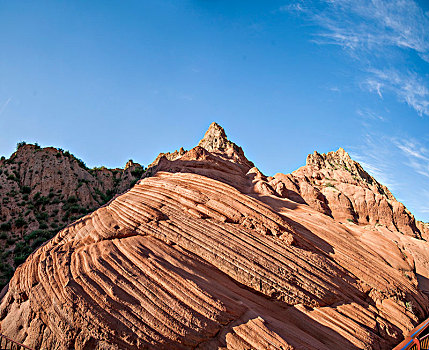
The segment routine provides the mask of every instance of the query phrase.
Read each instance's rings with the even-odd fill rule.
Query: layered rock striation
[[[309,155],[306,166],[289,175],[264,176],[245,156],[242,149],[227,139],[223,129],[214,122],[196,148],[173,157],[161,156],[132,189],[110,201],[107,205],[69,225],[33,254],[17,270],[0,303],[0,332],[33,347],[51,349],[140,349],[153,348],[176,349],[388,349],[399,342],[407,331],[428,315],[429,300],[425,292],[425,284],[429,277],[427,259],[429,246],[420,227],[409,212],[402,208],[388,190],[371,177],[342,150],[324,155]]]

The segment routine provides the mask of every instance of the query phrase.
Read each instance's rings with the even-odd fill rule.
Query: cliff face
[[[132,186],[143,172],[141,165],[129,161],[124,169],[87,169],[84,163],[69,153],[52,147],[44,148],[29,144],[21,146],[9,159],[4,159],[0,161],[0,267],[0,290],[7,282],[16,267],[24,261],[31,252],[61,229],[85,214],[91,212],[108,201],[115,195],[123,192]]]
[[[411,214],[401,208],[389,191],[372,178],[342,150],[325,155],[310,155],[305,166],[291,174],[266,177],[246,158],[241,148],[229,141],[220,125],[212,124],[198,147],[171,158],[162,155],[133,188],[99,209],[68,226],[35,252],[18,268],[0,305],[0,325],[2,333],[33,347],[68,349],[200,348],[261,349],[273,348],[294,349],[390,349],[420,320],[428,315],[429,301],[424,292],[429,276],[427,261],[429,246]]]

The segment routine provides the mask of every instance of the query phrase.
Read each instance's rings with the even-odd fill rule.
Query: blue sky
[[[373,175],[384,184],[421,220],[429,220],[429,3],[408,0],[244,1],[69,1],[0,1],[0,155],[10,156],[20,140],[68,149],[91,166],[122,167],[129,158],[146,165],[159,153],[183,147],[189,149],[196,145],[210,123],[215,120],[222,125],[231,139],[243,147],[248,157],[267,175],[290,172],[305,164],[305,156],[315,150],[326,152],[343,147]]]

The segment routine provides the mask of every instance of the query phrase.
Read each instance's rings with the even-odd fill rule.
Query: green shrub
[[[132,170],[131,173],[133,177],[137,177],[140,178],[143,173],[143,168],[141,167],[137,167],[137,168]]]
[[[5,223],[2,223],[0,226],[0,230],[3,231],[10,231],[12,227],[11,228],[11,223],[9,222]]]
[[[44,196],[39,196],[36,201],[35,203],[37,206],[44,205],[49,203],[49,198]]]
[[[28,223],[24,220],[24,218],[22,217],[18,217],[18,218],[15,222],[15,226],[19,228],[20,227],[22,227]]]
[[[67,200],[67,202],[73,204],[71,203],[75,203],[77,202],[77,198],[74,196],[70,196]]]
[[[47,240],[51,238],[51,233],[47,230],[38,229],[31,232],[31,233],[25,236],[24,237],[25,242],[29,243],[28,242],[37,238],[41,238],[46,241]]]
[[[39,222],[39,228],[42,229],[47,229],[48,227],[47,223],[45,222]]]
[[[39,237],[35,239],[31,244],[32,249],[34,250],[44,243],[45,242],[47,241],[41,237]]]
[[[103,205],[105,203],[106,203],[112,199],[114,194],[114,191],[110,190],[107,191],[106,194],[102,193],[99,189],[95,189],[95,191],[102,200]]]
[[[7,179],[10,180],[17,181],[17,179],[14,175],[10,174],[11,175],[8,175]]]
[[[23,186],[22,189],[22,193],[26,194],[30,194],[31,192],[31,187],[27,186]]]
[[[47,212],[37,212],[35,215],[36,219],[39,221],[45,221],[47,220],[49,216]]]
[[[22,142],[18,142],[16,146],[16,150],[17,150],[26,145],[27,143],[24,141],[20,141]]]
[[[412,301],[406,301],[405,304],[406,309],[410,312],[413,313],[414,313],[414,306]]]
[[[85,162],[78,158],[75,158],[75,159],[80,167],[86,170],[88,169],[85,163]]]
[[[25,262],[25,261],[30,254],[30,253],[26,254],[23,254],[15,256],[14,259],[15,266],[18,266]]]
[[[69,207],[69,211],[72,213],[79,213],[80,211],[80,206],[78,205],[73,205]]]

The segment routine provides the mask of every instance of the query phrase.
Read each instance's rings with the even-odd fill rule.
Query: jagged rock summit
[[[71,224],[35,252],[17,269],[0,304],[0,331],[29,346],[47,349],[226,349],[389,349],[400,341],[405,333],[428,315],[429,268],[427,260],[429,246],[422,232],[426,226],[415,222],[414,217],[342,150],[332,153],[310,155],[305,166],[292,173],[265,177],[245,156],[242,150],[226,138],[225,130],[213,123],[199,145],[188,151],[184,150],[162,155],[131,190],[117,197],[101,208]]]
[[[226,134],[224,130],[220,125],[215,122],[213,122],[209,127],[204,136],[199,142],[198,146],[205,148],[208,152],[224,151],[231,148],[238,147],[234,143],[228,140]]]
[[[233,141],[228,140],[227,136],[224,130],[221,126],[214,122],[213,122],[208,129],[203,138],[199,142],[198,146],[203,148],[209,152],[217,154],[221,153],[225,155],[230,159],[237,163],[242,164],[251,168],[254,167],[254,164],[248,160],[245,156],[243,151],[241,147],[237,146]]]

